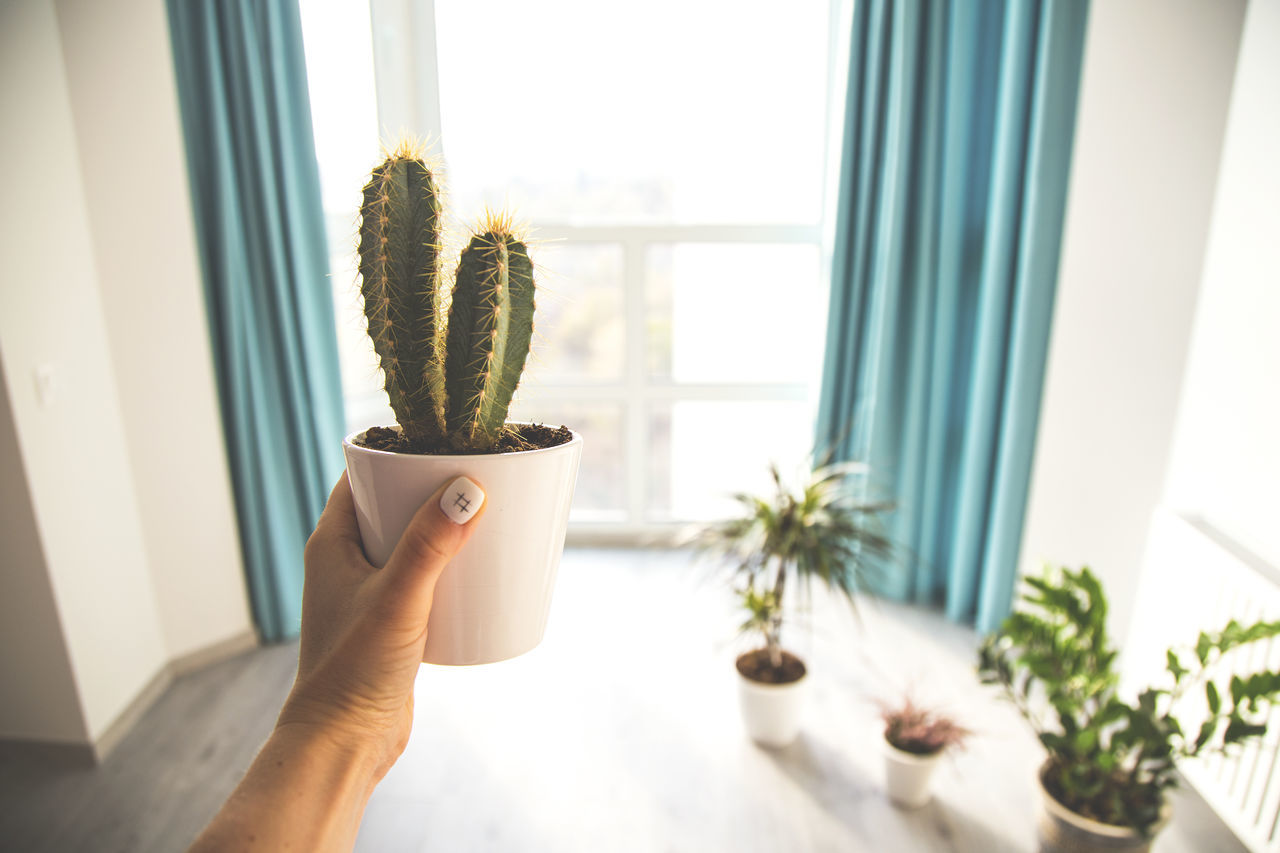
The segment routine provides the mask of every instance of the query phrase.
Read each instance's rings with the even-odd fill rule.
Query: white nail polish
[[[456,479],[447,486],[440,502],[441,510],[456,524],[466,524],[478,513],[485,500],[485,493],[476,483],[464,476]]]

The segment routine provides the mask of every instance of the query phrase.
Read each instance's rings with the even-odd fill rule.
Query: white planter
[[[942,754],[942,750],[929,755],[919,755],[896,748],[886,740],[884,746],[886,773],[886,786],[888,797],[894,804],[904,808],[918,808],[924,806],[931,798],[931,780]]]
[[[745,728],[751,739],[762,745],[774,748],[783,747],[794,741],[799,733],[808,690],[807,675],[797,681],[785,684],[768,684],[749,679],[738,672],[740,706]]]
[[[518,656],[537,646],[544,634],[581,455],[582,437],[576,433],[570,442],[556,447],[515,453],[448,455],[401,454],[364,448],[352,443],[358,432],[344,440],[344,451],[366,557],[376,566],[384,565],[414,514],[438,487],[462,474],[476,481],[485,491],[487,509],[467,544],[442,573],[435,591],[423,661],[434,664],[461,665],[489,663]]]
[[[1041,806],[1037,823],[1038,839],[1043,853],[1149,853],[1153,841],[1131,828],[1106,824],[1084,817],[1068,809],[1051,796],[1043,786],[1043,773],[1049,764],[1045,763],[1037,775]],[[1171,811],[1166,800],[1161,819],[1153,831],[1153,836],[1168,822]]]

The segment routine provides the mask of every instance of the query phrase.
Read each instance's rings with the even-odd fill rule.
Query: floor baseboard
[[[257,647],[260,643],[256,631],[247,630],[223,640],[180,656],[171,661],[168,667],[170,674],[175,678],[234,657],[239,654]]]
[[[254,630],[247,630],[175,658],[159,670],[93,743],[81,743],[8,739],[0,738],[0,758],[31,760],[51,766],[90,767],[100,764],[124,739],[146,713],[165,693],[177,678],[229,659],[257,647],[260,641]]]
[[[142,717],[166,691],[173,682],[173,675],[169,664],[161,669],[102,733],[91,746],[95,764],[100,764],[125,737]]]
[[[259,645],[257,633],[250,629],[174,658],[158,673],[93,744],[92,749],[96,763],[101,763],[134,727],[141,718],[168,689],[176,678],[234,657]]]

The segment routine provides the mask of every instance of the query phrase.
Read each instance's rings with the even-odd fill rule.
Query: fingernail
[[[478,512],[485,501],[485,493],[477,484],[463,475],[452,481],[446,489],[440,501],[440,506],[445,515],[458,524],[467,524]]]

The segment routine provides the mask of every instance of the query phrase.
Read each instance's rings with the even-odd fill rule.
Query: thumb
[[[470,537],[477,518],[487,509],[484,492],[478,483],[466,477],[457,477],[438,488],[413,517],[383,570],[383,581],[391,595],[401,602],[407,612],[419,613],[426,622],[436,583],[445,567]]]

